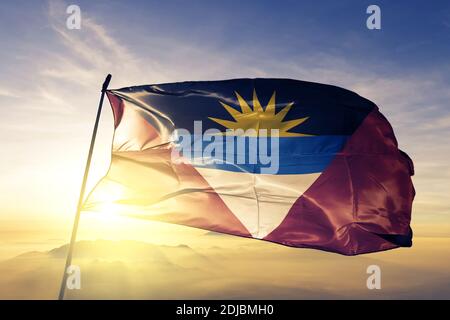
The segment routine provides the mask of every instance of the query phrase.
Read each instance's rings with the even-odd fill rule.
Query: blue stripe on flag
[[[193,136],[191,138],[191,146],[190,157],[185,150],[182,150],[183,156],[191,160],[195,167],[216,169],[236,172],[263,173],[267,173],[266,169],[272,165],[278,168],[273,174],[302,174],[322,172],[326,168],[336,155],[336,153],[342,150],[349,136],[318,136],[296,137],[284,137],[278,138],[279,143],[278,148],[272,147],[270,139],[258,137],[226,137],[234,142],[230,145],[224,136],[210,137],[212,141],[203,141],[201,136]],[[242,147],[238,149],[237,146],[240,142]],[[234,149],[227,150],[227,146],[230,148],[234,146]],[[262,140],[266,139],[265,144]],[[263,146],[267,145],[267,149]]]

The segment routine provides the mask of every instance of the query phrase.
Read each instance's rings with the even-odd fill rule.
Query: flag
[[[353,92],[335,86],[287,79],[235,79],[220,81],[198,81],[137,86],[107,91],[114,117],[114,133],[111,164],[108,172],[87,197],[82,210],[90,211],[109,210],[132,217],[160,221],[245,237],[265,240],[289,246],[311,248],[352,255],[409,246],[413,243],[410,225],[412,203],[415,193],[411,178],[414,172],[412,160],[399,148],[392,128],[375,104]]]

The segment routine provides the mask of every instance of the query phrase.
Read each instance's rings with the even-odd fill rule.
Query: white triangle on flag
[[[280,175],[258,174],[243,172],[235,172],[216,169],[202,168],[195,168],[220,197],[231,211],[241,222],[244,225],[254,238],[262,239],[280,225],[297,199],[310,187],[315,180],[319,177],[320,173]]]

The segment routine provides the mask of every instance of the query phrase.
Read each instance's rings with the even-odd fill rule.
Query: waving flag
[[[132,217],[156,220],[246,237],[266,240],[290,246],[314,248],[350,255],[385,250],[401,246],[411,246],[412,232],[409,226],[414,190],[411,180],[413,165],[409,157],[399,149],[391,126],[373,103],[348,90],[332,86],[287,79],[234,79],[236,80],[187,82],[130,87],[106,92],[113,110],[115,130],[110,170],[85,200],[84,210],[94,211],[109,208]]]

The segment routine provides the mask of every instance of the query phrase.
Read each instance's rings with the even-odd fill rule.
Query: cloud
[[[242,240],[233,245],[223,246],[226,242],[216,241],[221,247],[193,248],[186,246],[175,246],[159,245],[134,241],[78,241],[75,247],[74,262],[82,269],[82,290],[67,291],[66,298],[71,299],[352,299],[425,298],[446,299],[450,298],[448,260],[436,261],[432,259],[437,255],[449,256],[449,238],[426,239],[418,237],[413,247],[367,255],[356,256],[351,258],[314,250],[291,248],[249,240]],[[68,245],[45,252],[30,252],[8,260],[0,262],[0,299],[56,299],[67,248]],[[366,286],[367,277],[366,268],[372,264],[380,266],[382,273],[382,290],[368,290]]]
[[[61,1],[50,1],[48,15],[50,24],[62,46],[60,52],[49,54],[53,62],[43,68],[41,74],[47,77],[65,81],[79,86],[88,87],[99,86],[101,82],[100,78],[104,78],[107,73],[118,74],[128,73],[137,74],[139,70],[143,71],[141,66],[136,58],[125,46],[121,45],[118,41],[108,34],[104,27],[99,24],[91,17],[83,11],[82,18],[81,30],[70,30],[66,28],[64,10],[67,5]]]
[[[15,91],[9,88],[4,87],[0,87],[0,96],[2,97],[15,98],[19,97],[18,93],[14,92]]]

